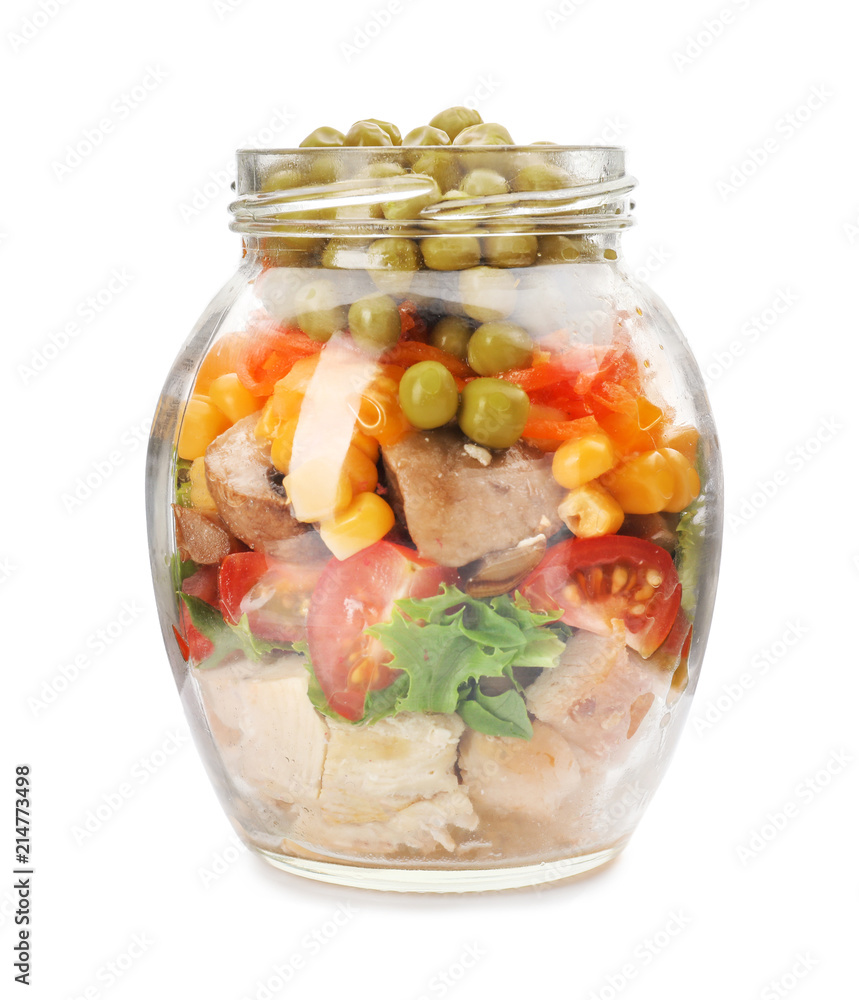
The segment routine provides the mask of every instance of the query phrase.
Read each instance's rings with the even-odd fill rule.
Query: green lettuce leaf
[[[386,690],[368,693],[362,722],[372,722],[402,711],[450,713],[458,712],[470,727],[489,734],[530,738],[532,732],[520,687],[511,671],[517,666],[554,667],[564,647],[566,627],[553,631],[561,612],[532,611],[521,595],[504,595],[487,600],[474,599],[455,587],[443,584],[442,593],[430,598],[397,600],[390,620],[365,629],[392,655],[391,667],[403,672]],[[482,677],[507,677],[512,683],[511,689],[493,697],[482,693],[477,682]]]
[[[217,666],[232,652],[238,651],[254,662],[276,650],[292,650],[295,644],[289,642],[273,643],[262,640],[254,635],[250,630],[247,615],[243,615],[237,626],[227,622],[218,610],[200,598],[183,593],[178,594],[187,606],[193,626],[214,644],[214,653],[197,665],[197,669],[207,669]]]
[[[684,512],[676,528],[677,540],[675,559],[678,575],[682,589],[681,605],[684,611],[691,615],[694,611],[701,557],[703,545],[704,526],[700,498]]]

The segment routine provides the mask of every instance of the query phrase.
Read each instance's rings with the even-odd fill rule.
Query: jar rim
[[[230,229],[251,236],[425,236],[475,232],[482,226],[516,226],[521,231],[568,233],[618,232],[632,224],[629,196],[637,181],[625,173],[625,148],[618,146],[562,146],[538,143],[527,145],[311,147],[238,150],[237,199],[229,206],[234,216]],[[495,194],[475,194],[458,187],[464,176],[482,168],[501,176]],[[524,180],[529,168],[547,171]]]

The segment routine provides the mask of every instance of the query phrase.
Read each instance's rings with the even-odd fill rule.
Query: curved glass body
[[[388,888],[456,891],[524,885],[567,877],[607,861],[625,845],[667,766],[697,681],[713,605],[721,534],[721,472],[715,430],[699,370],[665,305],[624,271],[618,232],[629,223],[622,152],[613,148],[494,148],[241,152],[234,227],[245,235],[240,270],[208,307],[168,376],[153,427],[148,463],[148,511],[153,574],[167,651],[195,738],[229,817],[246,843],[283,868],[323,880]]]

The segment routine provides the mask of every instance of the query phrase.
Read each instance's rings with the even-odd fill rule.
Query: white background
[[[385,2],[290,4],[268,0],[152,0],[145,4],[68,0],[8,0],[1,16],[3,139],[0,259],[8,363],[3,370],[4,487],[0,569],[5,634],[0,829],[0,974],[4,996],[150,998],[370,997],[403,1000],[422,997],[725,998],[847,996],[855,986],[857,727],[856,599],[859,570],[856,391],[859,212],[855,27],[840,0],[702,0],[467,4],[464,0],[399,0],[367,45],[358,34]],[[320,123],[345,128],[362,116],[392,119],[406,132],[445,106],[471,101],[520,141],[617,142],[629,148],[629,169],[639,180],[636,229],[625,238],[628,257],[668,302],[709,377],[726,469],[726,529],[720,593],[699,692],[674,764],[626,853],[611,868],[566,887],[475,897],[398,896],[334,889],[276,873],[236,846],[188,736],[157,628],[144,531],[143,433],[172,360],[203,307],[236,265],[240,240],[227,230],[231,153],[254,137],[289,147]],[[28,993],[12,981],[13,775],[18,762],[31,765],[33,787],[33,983]],[[101,141],[79,163],[67,157],[89,132]],[[70,503],[79,477],[96,484],[84,501]],[[297,957],[301,970],[275,972]]]

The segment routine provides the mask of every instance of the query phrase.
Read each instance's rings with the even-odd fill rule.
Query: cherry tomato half
[[[520,590],[533,607],[546,610],[563,610],[562,622],[600,635],[611,635],[613,620],[621,620],[625,626],[627,644],[647,659],[665,640],[671,631],[680,608],[681,588],[671,556],[657,545],[638,538],[619,536],[606,536],[597,538],[573,538],[552,547],[539,565],[524,581]]]
[[[312,595],[308,620],[308,637],[310,657],[318,680],[331,708],[347,719],[356,720],[362,718],[367,691],[387,687],[399,673],[386,666],[391,657],[378,641],[362,634],[367,626],[390,619],[394,601],[403,597],[421,598],[436,595],[442,582],[453,582],[455,570],[444,568],[419,557],[414,551],[386,541],[381,541],[342,561],[332,558],[323,572]]]

